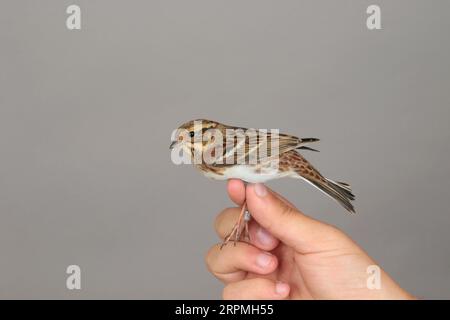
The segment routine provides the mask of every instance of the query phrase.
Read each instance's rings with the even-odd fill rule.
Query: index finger
[[[236,179],[229,179],[227,185],[227,189],[230,199],[235,203],[240,206],[244,203],[246,195],[246,188],[245,184],[242,180]],[[295,207],[292,203],[282,196],[273,190],[272,193],[282,201],[288,205],[293,208],[295,208]]]
[[[235,203],[240,206],[244,203],[246,195],[245,186],[244,182],[242,180],[236,179],[230,179],[227,184],[227,188],[228,194],[231,200]]]

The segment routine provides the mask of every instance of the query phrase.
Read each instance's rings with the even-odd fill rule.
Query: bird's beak
[[[169,149],[173,149],[175,146],[176,144],[177,146],[177,141],[172,141],[169,147]]]

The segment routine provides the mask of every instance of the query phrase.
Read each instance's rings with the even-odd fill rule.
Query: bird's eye
[[[195,135],[194,131],[190,131],[189,135],[190,133],[190,137],[194,137],[194,133]]]

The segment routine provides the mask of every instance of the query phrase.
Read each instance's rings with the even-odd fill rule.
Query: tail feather
[[[300,139],[300,143],[308,143],[317,142],[321,140],[317,138],[316,138],[300,138],[299,141]]]
[[[351,200],[355,200],[355,197],[349,185],[345,183],[335,181],[328,179],[327,178],[328,183],[332,185],[332,186],[336,191],[344,194]]]
[[[282,155],[282,159],[288,163],[296,163],[293,169],[294,173],[291,177],[303,179],[317,188],[335,200],[351,213],[355,213],[355,210],[351,202],[355,199],[350,186],[347,183],[334,181],[326,178],[295,150],[292,150]],[[309,138],[305,140],[315,141],[317,139]]]
[[[329,196],[337,201],[345,208],[351,213],[355,213],[355,209],[351,202],[355,199],[355,197],[352,192],[349,185],[344,183],[336,182],[330,179],[326,179],[327,183],[321,183],[323,182],[309,180],[312,184]]]
[[[296,149],[303,150],[307,150],[317,152],[319,152],[319,150],[311,148],[312,147],[305,146],[301,146]]]

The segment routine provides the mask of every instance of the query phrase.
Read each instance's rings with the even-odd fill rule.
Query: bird
[[[299,151],[319,151],[308,145],[317,142],[318,138],[300,138],[292,135],[281,133],[276,130],[265,130],[232,126],[205,119],[197,119],[183,123],[172,133],[172,140],[169,148],[177,154],[182,151],[189,163],[193,164],[204,176],[217,180],[239,179],[247,183],[264,183],[270,180],[287,177],[304,180],[339,203],[350,213],[356,213],[353,204],[355,197],[349,184],[326,178],[301,155]],[[235,242],[249,240],[248,223],[252,219],[244,201],[237,221],[232,229],[223,241],[221,248],[231,240]]]

